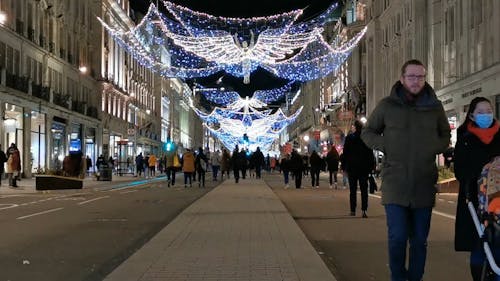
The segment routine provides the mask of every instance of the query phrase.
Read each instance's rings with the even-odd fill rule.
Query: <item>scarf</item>
[[[490,144],[494,137],[497,132],[499,131],[500,127],[497,121],[494,121],[494,124],[489,128],[484,129],[474,126],[471,121],[467,126],[467,130],[478,137],[484,144]]]

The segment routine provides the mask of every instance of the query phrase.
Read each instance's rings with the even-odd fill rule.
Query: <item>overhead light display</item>
[[[147,13],[141,22],[132,28],[113,22],[110,18],[109,23],[99,19],[103,25],[115,40],[129,52],[143,65],[165,77],[188,78],[205,77],[222,70],[234,76],[243,78],[245,83],[249,83],[250,74],[259,67],[263,68],[278,77],[294,81],[308,81],[323,77],[335,70],[344,62],[365,33],[364,29],[347,42],[339,45],[331,45],[324,40],[322,34],[324,25],[336,5],[332,5],[323,13],[314,19],[302,22],[296,21],[304,13],[302,9],[268,17],[238,18],[218,17],[190,10],[167,1],[163,2],[170,15],[170,18],[159,12],[156,6],[151,4]]]

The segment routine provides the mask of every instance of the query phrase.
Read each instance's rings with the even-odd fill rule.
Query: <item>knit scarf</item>
[[[471,121],[467,126],[468,131],[475,135],[485,144],[490,144],[493,139],[495,135],[499,130],[500,129],[500,125],[495,121],[493,125],[489,128],[484,129],[474,126]]]

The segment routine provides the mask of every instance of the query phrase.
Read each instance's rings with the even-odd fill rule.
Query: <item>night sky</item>
[[[298,21],[307,20],[316,16],[324,11],[334,2],[340,2],[337,0],[250,0],[245,1],[235,0],[171,0],[170,2],[183,6],[195,11],[206,13],[216,16],[245,18],[243,17],[253,17],[268,16],[305,8],[304,12]],[[223,72],[217,73],[211,76],[187,81],[189,84],[194,82],[207,86],[205,87],[221,86],[215,82],[222,77],[222,83],[224,87],[238,91],[243,96],[251,96],[254,91],[275,88],[285,85],[289,81],[282,79],[276,78],[271,74],[263,70],[258,70],[253,72],[250,79],[251,83],[248,85],[243,84],[242,78],[233,77]],[[132,9],[140,13],[145,13],[152,1],[156,6],[157,0],[130,0]],[[160,10],[164,10],[162,1],[158,1]]]

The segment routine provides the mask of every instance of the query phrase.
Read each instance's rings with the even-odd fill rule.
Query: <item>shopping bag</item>
[[[173,161],[173,166],[176,168],[180,168],[181,166],[181,164],[179,158],[177,154],[174,154]]]

